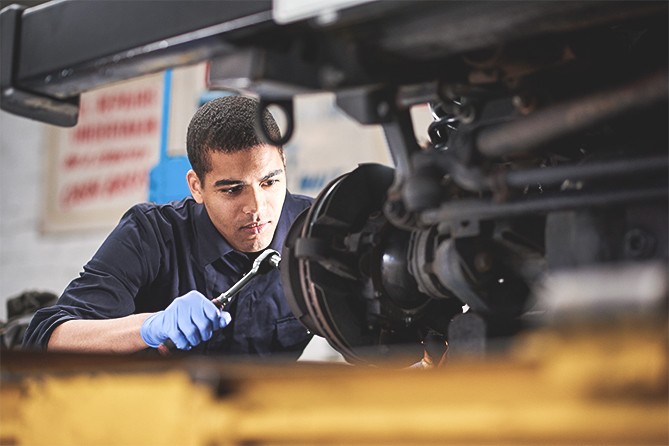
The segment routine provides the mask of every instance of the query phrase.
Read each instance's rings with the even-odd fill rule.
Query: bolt
[[[477,253],[474,259],[474,265],[477,271],[483,273],[487,272],[491,270],[493,265],[493,256],[489,252],[486,251]]]
[[[626,233],[623,240],[625,253],[630,257],[634,259],[647,258],[654,254],[656,242],[653,235],[644,230],[635,227]]]
[[[385,101],[382,101],[377,104],[377,115],[382,118],[385,118],[388,114],[390,110],[390,108],[389,104]]]
[[[527,115],[534,111],[537,106],[537,102],[535,98],[527,94],[521,94],[513,97],[512,102],[515,108],[523,115]]]
[[[476,118],[476,112],[473,106],[469,105],[464,105],[458,110],[457,117],[463,124],[469,124],[473,122]]]

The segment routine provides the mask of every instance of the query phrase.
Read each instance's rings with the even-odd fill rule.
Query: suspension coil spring
[[[461,103],[456,100],[452,100],[446,104],[439,102],[430,102],[429,107],[434,121],[428,126],[428,135],[433,146],[440,148],[445,146],[451,134],[458,128],[460,121],[458,110],[461,108]]]

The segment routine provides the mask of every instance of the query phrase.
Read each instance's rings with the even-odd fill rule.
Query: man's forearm
[[[116,319],[94,320],[70,320],[59,325],[53,332],[48,343],[48,351],[54,351],[87,352],[92,353],[132,353],[147,348],[147,344],[142,339],[140,332],[141,325],[151,314],[146,313],[132,315]]]

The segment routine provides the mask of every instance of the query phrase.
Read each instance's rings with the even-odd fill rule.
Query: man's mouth
[[[263,223],[257,222],[255,222],[241,227],[241,230],[246,233],[251,234],[258,234],[263,231],[264,227],[268,224],[267,222]]]

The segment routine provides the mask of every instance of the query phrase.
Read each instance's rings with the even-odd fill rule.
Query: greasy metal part
[[[467,191],[491,191],[504,200],[509,189],[524,189],[530,186],[539,186],[543,189],[556,188],[580,190],[597,183],[608,181],[619,184],[623,180],[635,180],[639,185],[646,184],[653,179],[666,182],[669,160],[666,155],[654,154],[647,156],[636,156],[624,159],[594,160],[580,164],[569,164],[512,170],[504,168],[485,173],[479,167],[469,167],[457,158],[453,151],[430,150],[417,153],[413,158],[414,168],[416,173],[409,178],[402,190],[403,199],[410,211],[420,211],[430,209],[434,211],[442,200],[446,201],[450,198],[443,186],[443,179],[446,175],[461,188]],[[546,209],[535,209],[533,205],[528,205],[524,208],[529,212],[557,210],[562,206],[566,206],[569,200],[562,199],[563,205],[552,206],[546,203]],[[507,203],[509,210],[513,209],[512,214],[522,211],[524,200],[531,200],[530,196],[511,204]],[[492,202],[489,215],[498,215],[494,207],[502,203]],[[437,220],[432,218],[425,220],[419,219],[418,224],[432,224]],[[579,198],[573,203],[577,207],[588,204],[577,204],[588,199]],[[467,210],[463,209],[462,218],[471,218]]]
[[[302,289],[303,284],[302,280],[305,262],[300,260],[295,253],[295,247],[296,243],[299,238],[306,221],[308,209],[300,214],[294,222],[288,233],[282,250],[283,266],[280,271],[282,284],[284,284],[284,292],[288,303],[294,315],[307,329],[316,334],[323,337],[323,335],[318,327],[316,322],[312,317],[305,299],[306,291]]]
[[[415,234],[397,230],[390,230],[383,237],[383,245],[373,259],[376,263],[372,269],[378,271],[374,276],[374,286],[394,304],[405,310],[413,310],[420,309],[435,294],[427,292],[419,293],[421,288],[416,279],[416,275],[412,273],[411,261],[415,259],[411,252],[411,242]]]
[[[415,105],[421,105],[439,100],[439,86],[438,82],[434,81],[425,83],[401,86],[398,89],[395,101],[399,109],[407,109]]]
[[[433,2],[427,1],[388,22],[377,42],[380,49],[395,54],[399,54],[417,62],[485,48],[495,47],[506,43],[553,33],[565,33],[618,21],[622,19],[630,20],[655,14],[666,14],[667,8],[654,2],[615,1],[595,2],[571,2],[553,1],[531,2],[506,2],[502,5],[494,1],[463,1]]]
[[[242,47],[223,55],[212,58],[209,63],[207,84],[210,89],[217,90],[230,90],[253,91],[261,97],[278,98],[289,98],[295,95],[314,91],[319,88],[320,71],[318,65],[313,62],[300,57],[302,45],[298,42],[286,50],[254,47]]]
[[[407,178],[414,172],[411,160],[413,155],[421,150],[416,140],[413,124],[409,110],[398,110],[393,121],[382,124],[386,139],[396,170],[393,184],[388,191],[388,195],[384,210],[385,215],[395,226],[407,229],[413,228],[413,217],[407,210],[401,196],[402,188]]]
[[[655,187],[645,189],[609,191],[555,195],[544,194],[534,198],[498,203],[488,200],[478,200],[472,199],[455,201],[441,205],[438,209],[425,211],[420,214],[419,219],[421,223],[427,225],[438,224],[443,221],[456,220],[490,219],[502,217],[512,217],[533,214],[540,214],[569,209],[585,208],[595,206],[609,206],[642,202],[666,200],[668,192],[666,187]]]
[[[615,206],[595,208],[586,208],[572,211],[554,212],[547,216],[545,226],[545,258],[549,271],[598,266],[602,268],[613,263],[624,263],[658,261],[666,261],[669,256],[669,235],[667,231],[669,215],[666,198],[664,201],[634,203],[626,206]]]
[[[561,185],[567,182],[575,183],[579,181],[599,181],[607,179],[618,180],[628,177],[634,177],[647,179],[649,175],[662,175],[666,177],[669,170],[669,157],[659,155],[647,157],[618,160],[601,161],[575,165],[561,165],[543,168],[511,171],[500,174],[500,179],[494,183],[518,188],[533,184],[540,184],[544,186]]]
[[[353,119],[362,124],[381,124],[391,122],[396,114],[396,89],[385,87],[374,86],[366,88],[345,89],[336,93],[336,105]]]
[[[468,271],[464,261],[456,248],[456,243],[454,239],[448,239],[440,243],[435,253],[434,265],[432,269],[432,273],[441,284],[447,288],[465,304],[469,306],[473,311],[486,312],[490,312],[489,306],[474,289],[473,276],[472,272]]]
[[[410,242],[408,256],[410,261],[408,266],[409,270],[417,282],[418,289],[424,293],[435,298],[442,299],[455,298],[455,296],[449,289],[445,287],[433,273],[433,269],[437,267],[436,260],[436,252],[440,244],[446,238],[438,234],[436,227],[433,227],[427,230],[412,232]]]
[[[291,231],[284,247],[285,266],[282,276],[287,287],[286,296],[297,317],[316,333],[320,334],[349,361],[356,363],[373,363],[397,355],[408,358],[407,365],[418,361],[422,355],[421,340],[423,324],[431,325],[426,318],[438,319],[439,315],[449,315],[454,309],[445,304],[434,307],[429,296],[419,291],[408,267],[407,243],[409,234],[389,225],[380,208],[386,191],[392,182],[394,174],[390,167],[372,164],[363,164],[354,171],[335,180],[324,189],[306,215],[302,215]]]
[[[450,100],[448,103],[432,101],[428,103],[434,120],[428,127],[428,132],[432,145],[438,148],[446,146],[449,137],[452,132],[456,130],[460,121],[463,117],[463,107],[461,103],[455,100]]]
[[[409,106],[413,102],[410,98],[424,94],[424,89],[410,90],[404,90],[401,95],[393,88],[374,88],[343,90],[336,95],[336,104],[350,116],[363,124],[380,124],[384,132],[386,139],[395,167],[395,174],[393,184],[387,193],[387,199],[384,209],[385,216],[396,226],[405,229],[412,229],[412,217],[407,211],[401,197],[401,192],[406,180],[413,172],[411,157],[421,150],[416,138]],[[433,90],[428,85],[427,90]]]
[[[442,235],[434,227],[430,230],[413,233],[408,254],[410,261],[409,270],[417,282],[420,290],[436,299],[447,299],[460,301],[474,311],[493,319],[497,319],[497,323],[504,323],[519,316],[524,309],[529,293],[527,285],[506,259],[511,258],[511,254],[499,244],[492,241],[487,234],[481,233],[474,237],[459,238]]]
[[[536,112],[516,121],[482,130],[476,139],[476,148],[486,157],[496,158],[526,153],[531,150],[540,150],[553,141],[588,129],[605,122],[667,101],[669,90],[669,80],[666,70],[642,78],[618,88],[607,91],[592,94],[588,96],[552,106]]]
[[[431,166],[427,174],[411,176],[402,191],[404,201],[411,204],[409,210],[418,211],[428,209],[423,203],[430,202],[426,199],[433,196],[446,198],[441,184],[443,176],[448,175],[460,187],[469,191],[492,191],[503,195],[509,188],[522,189],[532,185],[540,185],[544,188],[559,187],[566,189],[582,189],[586,183],[609,181],[619,182],[627,178],[638,178],[645,182],[652,178],[666,178],[669,167],[669,158],[664,155],[656,155],[617,160],[595,160],[581,164],[548,166],[534,169],[528,168],[513,170],[501,169],[497,172],[485,173],[475,167],[468,167],[449,152],[430,151],[420,153],[414,157],[414,164],[419,171],[422,166]],[[436,203],[432,208],[438,207]]]
[[[513,254],[500,244],[490,239],[488,235],[484,234],[476,238],[449,239],[441,243],[436,251],[434,273],[441,283],[474,311],[486,316],[491,334],[500,335],[498,330],[512,328],[514,320],[526,310],[530,291],[528,283],[513,264]]]

